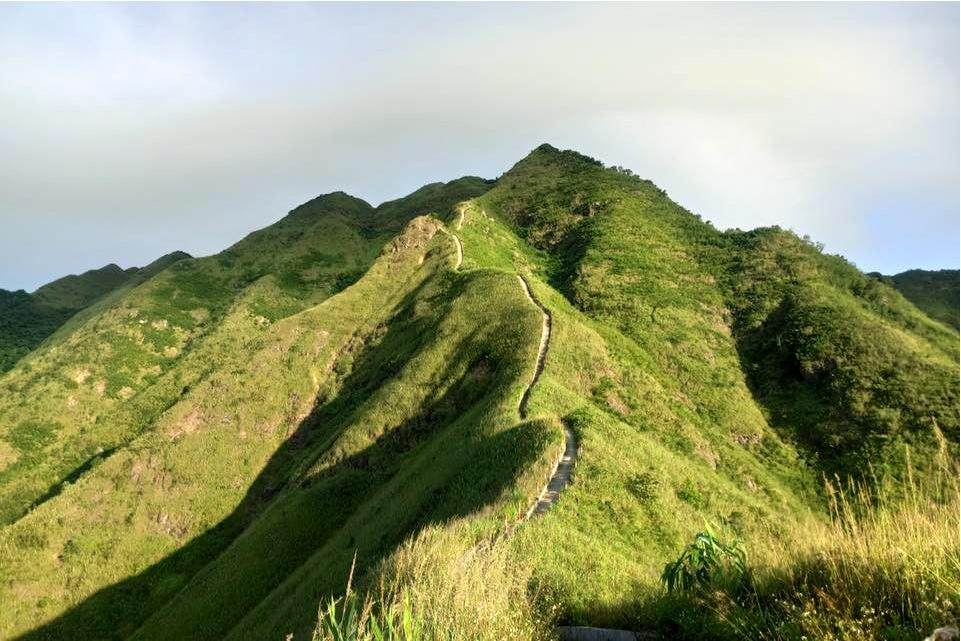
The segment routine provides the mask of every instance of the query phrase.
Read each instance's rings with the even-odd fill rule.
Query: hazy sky
[[[213,254],[317,194],[342,189],[374,204],[406,194],[423,184],[469,174],[495,178],[541,142],[574,149],[652,179],[680,203],[721,228],[777,224],[811,236],[866,270],[893,273],[910,267],[957,268],[959,263],[959,3],[663,4],[0,4],[0,288],[31,290],[55,277],[113,263],[140,266],[176,248],[198,255]]]

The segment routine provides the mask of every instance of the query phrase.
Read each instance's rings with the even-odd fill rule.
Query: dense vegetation
[[[20,359],[36,347],[66,321],[77,310],[53,308],[39,303],[29,294],[22,290],[14,291],[0,290],[0,372],[9,370]]]
[[[37,639],[89,638],[192,639],[336,638],[347,611],[335,602],[353,577],[347,603],[371,622],[401,630],[393,638],[541,639],[560,623],[657,630],[672,638],[835,638],[858,626],[877,638],[912,638],[958,616],[957,563],[958,343],[958,332],[927,317],[889,286],[783,229],[720,232],[676,204],[652,183],[579,154],[544,145],[494,182],[471,178],[429,186],[376,208],[343,193],[321,196],[216,256],[180,261],[133,288],[103,298],[78,314],[0,380],[0,589],[0,635]],[[665,567],[708,520],[719,540],[740,539],[749,579],[667,595],[660,580]],[[518,525],[562,446],[564,424],[575,431],[580,448],[572,482],[549,514]],[[537,358],[542,316],[517,282],[520,273],[554,319],[548,358],[522,419],[517,408]],[[463,263],[457,269],[454,233],[463,244]]]
[[[957,329],[959,328],[959,270],[941,270],[933,271],[916,269],[906,271],[889,277],[876,274],[870,274],[889,284],[900,292],[906,298],[931,317]]]
[[[20,359],[36,347],[75,314],[111,293],[143,282],[173,263],[190,256],[183,252],[174,252],[164,256],[143,268],[132,268],[125,270],[114,264],[78,275],[66,276],[43,286],[30,295],[22,290],[14,291],[0,290],[0,373],[7,371]]]

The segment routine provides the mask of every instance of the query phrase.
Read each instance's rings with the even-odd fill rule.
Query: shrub
[[[732,587],[741,585],[748,577],[746,553],[740,541],[734,540],[730,545],[726,545],[718,540],[710,525],[705,520],[705,531],[695,535],[693,543],[688,545],[677,560],[666,564],[661,578],[669,593],[680,591],[689,593],[714,586]]]

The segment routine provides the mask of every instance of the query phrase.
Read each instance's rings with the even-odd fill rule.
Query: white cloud
[[[216,251],[317,193],[342,188],[378,203],[430,182],[470,173],[496,176],[539,142],[575,147],[608,163],[625,165],[665,187],[676,200],[723,228],[777,224],[809,234],[868,269],[895,271],[911,266],[957,266],[959,145],[958,9],[957,5],[797,4],[325,5],[3,5],[0,14],[0,214],[16,222],[17,238],[0,238],[0,287],[30,287],[62,274],[114,261],[138,265],[176,247],[195,253]],[[76,239],[83,239],[84,264],[77,264]],[[61,240],[45,232],[52,224],[65,232]]]

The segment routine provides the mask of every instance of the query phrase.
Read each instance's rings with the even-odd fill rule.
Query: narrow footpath
[[[536,500],[520,520],[509,527],[505,525],[505,534],[509,534],[512,529],[538,515],[544,514],[559,500],[560,494],[568,484],[578,452],[577,442],[572,429],[564,423],[565,449],[556,461],[548,481]],[[518,413],[521,419],[527,419],[527,407],[531,391],[544,369],[552,335],[552,316],[549,310],[543,306],[533,293],[527,280],[517,273],[518,281],[527,299],[541,311],[543,319],[539,348],[532,377],[518,403]],[[628,631],[578,626],[562,626],[555,629],[561,641],[661,641],[657,634],[636,633]],[[463,260],[463,244],[458,236],[441,227],[441,231],[451,236],[457,248],[456,270],[461,267]],[[466,204],[460,204],[456,230],[460,230],[464,223]],[[477,550],[486,543],[482,542],[472,549]]]
[[[533,516],[544,514],[559,500],[560,494],[569,482],[578,450],[575,435],[568,425],[564,424],[565,442],[564,451],[558,456],[546,485],[520,522],[528,520]],[[531,380],[525,389],[518,404],[518,413],[521,419],[526,419],[528,415],[527,407],[532,389],[539,379],[545,366],[551,339],[553,318],[549,310],[540,303],[533,293],[527,280],[522,275],[517,274],[520,287],[529,301],[542,312],[542,328],[538,351]],[[442,227],[441,231],[453,238],[457,251],[457,259],[454,269],[458,270],[463,262],[464,253],[462,241],[457,235]],[[461,230],[465,220],[466,204],[459,206],[459,215],[455,230]]]
[[[551,337],[552,325],[552,317],[550,313],[534,296],[526,279],[522,275],[517,274],[521,287],[529,301],[542,312],[542,329],[538,353],[532,378],[520,400],[518,408],[518,412],[521,418],[527,418],[527,406],[531,390],[538,380],[544,368]]]

